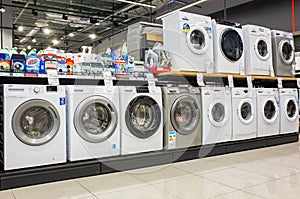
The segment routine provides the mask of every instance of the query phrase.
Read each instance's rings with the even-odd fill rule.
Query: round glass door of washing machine
[[[263,37],[256,39],[255,48],[255,52],[258,58],[264,61],[268,59],[270,57],[270,53],[269,49],[270,47],[267,42]]]
[[[93,96],[87,98],[80,103],[77,107],[74,113],[74,125],[77,132],[79,136],[83,138],[86,142],[97,143],[107,140],[114,132],[116,128],[118,121],[117,109],[112,102],[108,99],[104,97],[100,96]]]
[[[271,123],[275,121],[277,117],[278,113],[277,103],[276,103],[275,99],[269,99],[265,101],[263,105],[263,116],[264,120],[268,123]]]
[[[291,98],[292,99],[288,99],[285,105],[285,114],[288,120],[291,121],[295,121],[295,120],[298,116],[298,110],[296,100]]]
[[[60,117],[58,112],[54,105],[49,102],[44,100],[35,99],[31,100],[25,102],[18,107],[15,111],[13,115],[12,122],[12,129],[16,137],[22,142],[28,145],[34,146],[46,144],[47,143],[54,138],[58,131],[60,126]]]
[[[238,107],[237,113],[239,118],[242,123],[247,124],[251,123],[254,119],[253,108],[254,110],[253,102],[252,104],[251,100],[245,100],[241,101]]]
[[[148,96],[138,96],[133,99],[128,105],[126,109],[125,118],[126,125],[131,134],[138,138],[143,139],[149,138],[150,137],[156,133],[161,124],[162,113],[160,108],[157,102],[152,98]]]
[[[214,126],[219,127],[223,126],[225,123],[227,119],[227,109],[223,100],[217,100],[213,102],[212,102],[209,107],[208,110],[208,114],[209,120]]]
[[[190,50],[196,54],[202,54],[206,52],[208,47],[208,36],[206,32],[203,28],[198,27],[194,27],[187,33],[186,40],[188,46]]]
[[[230,28],[223,31],[221,38],[221,50],[225,57],[230,61],[237,61],[242,57],[243,51],[243,43],[242,39],[240,35],[236,30]]]
[[[280,42],[279,47],[279,51],[280,57],[283,63],[287,65],[291,65],[293,63],[294,57],[294,51],[293,47],[289,41],[288,40],[284,40]]]
[[[187,95],[183,95],[176,99],[171,108],[170,113],[171,121],[172,125],[177,132],[183,135],[188,135],[193,133],[198,126],[200,118],[200,111],[197,102],[193,97]]]

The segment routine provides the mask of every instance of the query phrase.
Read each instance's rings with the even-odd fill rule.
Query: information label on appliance
[[[233,76],[232,75],[228,75],[228,83],[230,88],[233,88],[234,87]]]
[[[147,75],[146,73],[146,77],[148,81],[148,86],[151,87],[155,87],[155,79],[152,73],[148,73]]]
[[[171,149],[176,147],[176,132],[175,131],[171,131],[169,132],[168,133],[168,148]]]
[[[197,83],[200,87],[204,87],[205,85],[203,78],[203,74],[201,73],[197,73]]]
[[[106,86],[113,86],[112,76],[110,71],[105,71],[103,72],[104,84]]]
[[[300,78],[297,78],[297,85],[299,89],[300,87]]]
[[[59,85],[59,79],[58,75],[57,70],[48,69],[47,71],[48,83],[50,85]]]
[[[248,88],[253,88],[252,80],[252,76],[247,76],[247,82]]]
[[[282,88],[283,87],[282,84],[282,78],[280,77],[279,76],[277,80],[278,82],[278,88]]]

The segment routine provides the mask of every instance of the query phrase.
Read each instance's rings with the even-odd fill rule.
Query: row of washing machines
[[[268,28],[255,25],[246,25],[242,26],[237,23],[233,23],[219,20],[211,19],[211,17],[183,12],[176,12],[163,18],[163,31],[164,47],[169,54],[172,60],[172,70],[182,70],[206,72],[210,73],[214,72],[259,75],[294,76],[293,64],[294,60],[294,42],[293,35],[288,32],[277,30],[271,30]]]
[[[298,93],[296,89],[253,88],[197,87],[185,86],[172,87],[99,86],[70,85],[66,86],[28,85],[10,85],[1,85],[1,125],[2,139],[1,148],[4,170],[9,170],[90,159],[147,152],[165,149],[185,148],[190,147],[280,134],[298,132]]]

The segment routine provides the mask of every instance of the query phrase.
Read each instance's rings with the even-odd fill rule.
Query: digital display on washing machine
[[[293,48],[292,46],[289,42],[285,42],[282,47],[282,53],[283,59],[285,59],[287,61],[291,60],[293,55]]]
[[[271,119],[275,116],[276,112],[276,108],[274,103],[272,102],[274,101],[268,100],[265,104],[264,110],[264,114],[266,118],[270,120]]]
[[[293,118],[295,116],[296,112],[296,105],[293,100],[289,100],[289,102],[287,104],[286,110],[288,117]]]
[[[221,48],[223,53],[226,57],[227,58],[232,61],[238,61],[241,57],[243,53],[243,42],[241,37],[237,31],[233,29],[228,29],[224,31],[221,38]]]
[[[46,108],[37,106],[35,107],[31,107],[26,110],[23,114],[21,118],[21,127],[23,130],[27,137],[37,139],[47,136],[50,131],[48,131],[52,128],[53,122],[53,120],[50,112]]]
[[[205,35],[199,30],[193,30],[190,34],[190,41],[192,45],[195,49],[200,50],[204,48],[205,46]]]
[[[213,107],[211,111],[212,119],[213,117],[214,121],[218,122],[222,122],[224,120],[225,116],[225,107],[220,103],[216,103]]]
[[[260,40],[257,44],[257,48],[258,52],[262,57],[266,57],[268,54],[268,47],[266,42],[262,40]]]
[[[244,102],[246,103],[243,103],[241,107],[241,112],[240,110],[242,118],[247,121],[248,120],[251,118],[252,111],[251,106],[248,102]]]
[[[101,103],[93,103],[86,107],[84,111],[83,112],[82,118],[82,122],[84,129],[88,132],[92,134],[100,134],[104,132],[110,125],[112,118],[111,120],[111,115],[110,111],[107,106],[106,106]]]

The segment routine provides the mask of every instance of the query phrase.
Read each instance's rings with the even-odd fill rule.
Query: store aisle
[[[126,172],[117,173],[77,179],[45,184],[3,191],[0,192],[0,199],[53,199],[57,198],[104,199],[201,199],[207,198],[226,199],[240,199],[279,198],[277,199],[299,198],[300,192],[300,163],[299,142],[290,144],[272,147],[201,159],[154,167],[134,170]]]

